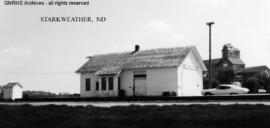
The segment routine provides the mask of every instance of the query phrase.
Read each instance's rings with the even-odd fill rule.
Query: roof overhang
[[[99,76],[110,75],[116,75],[121,74],[119,73],[123,70],[119,67],[109,66],[111,67],[104,67],[101,69],[95,72],[95,75]]]

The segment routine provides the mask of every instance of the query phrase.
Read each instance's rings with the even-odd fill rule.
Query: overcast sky
[[[208,28],[205,22],[214,21],[213,30],[213,58],[220,58],[223,44],[230,43],[241,50],[241,57],[247,66],[270,65],[270,0],[90,0],[90,6],[70,7],[72,6],[58,7],[55,6],[51,7],[43,6],[39,7],[33,6],[4,6],[2,0],[0,7],[0,86],[9,82],[19,82],[24,86],[24,90],[39,90],[55,92],[65,92],[78,93],[80,88],[79,75],[74,72],[86,61],[86,56],[105,53],[129,51],[133,50],[136,43],[143,49],[180,46],[195,45],[199,51],[203,59],[208,59]],[[44,23],[39,21],[41,16],[105,16],[108,20],[104,23]]]

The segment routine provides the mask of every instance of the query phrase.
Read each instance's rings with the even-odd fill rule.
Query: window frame
[[[114,77],[113,76],[109,76],[108,79],[108,90],[113,90],[114,88]]]
[[[91,78],[86,78],[85,81],[85,91],[91,91]]]
[[[101,77],[101,89],[102,91],[106,91],[107,89],[107,77]]]
[[[97,92],[99,89],[99,82],[97,80],[96,84],[96,88],[95,88]]]
[[[121,86],[121,79],[119,75],[118,80],[118,90],[120,90]]]

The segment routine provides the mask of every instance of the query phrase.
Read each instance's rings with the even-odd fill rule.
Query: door
[[[186,96],[192,96],[199,95],[201,94],[201,90],[199,86],[198,79],[198,74],[196,70],[191,68],[185,68],[183,71],[183,95]]]
[[[147,79],[146,73],[145,71],[134,71],[134,90],[135,96],[146,96]]]
[[[139,77],[135,78],[135,96],[146,96],[146,78],[144,77]]]

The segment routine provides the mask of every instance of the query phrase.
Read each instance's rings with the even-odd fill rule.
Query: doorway
[[[147,81],[147,77],[145,71],[138,71],[140,72],[136,71],[138,72],[134,72],[134,92],[135,96],[146,96],[146,91]]]

